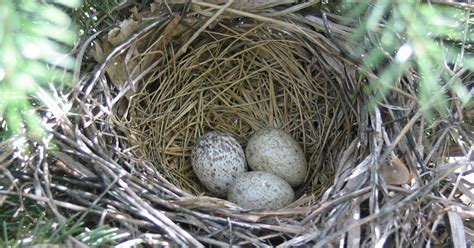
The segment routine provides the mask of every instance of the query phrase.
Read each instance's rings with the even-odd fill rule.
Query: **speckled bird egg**
[[[192,150],[191,157],[192,166],[195,173],[198,178],[207,189],[218,196],[225,196],[229,188],[238,176],[247,171],[247,168],[244,151],[238,141],[232,136],[223,132],[213,131],[205,134],[198,139]]]
[[[235,182],[229,190],[227,199],[245,209],[279,209],[284,207],[294,201],[294,192],[291,186],[283,179],[269,172],[257,171],[253,171],[242,174]]]
[[[249,140],[245,151],[248,163],[250,168],[255,171],[265,171],[270,172],[282,178],[292,186],[295,187],[303,183],[307,173],[307,162],[303,150],[294,138],[284,131],[276,128],[265,128],[254,133]]]

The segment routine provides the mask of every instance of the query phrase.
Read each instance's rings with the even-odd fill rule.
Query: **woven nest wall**
[[[165,7],[157,4],[142,10],[132,9],[132,17],[108,31],[86,39],[78,57],[90,55],[100,62],[88,66],[84,62],[80,83],[69,92],[56,96],[63,103],[46,115],[55,145],[46,156],[14,157],[19,169],[9,171],[23,184],[29,184],[44,196],[21,194],[42,203],[59,219],[81,211],[90,223],[109,223],[147,244],[174,244],[186,246],[217,245],[281,245],[286,246],[309,245],[323,246],[345,244],[356,247],[395,242],[396,246],[438,244],[446,244],[455,241],[452,223],[465,225],[463,211],[472,211],[456,197],[443,197],[451,194],[461,196],[460,186],[452,187],[458,176],[452,172],[466,160],[449,164],[444,161],[453,145],[466,152],[469,146],[469,135],[458,115],[446,126],[442,121],[426,127],[416,103],[416,77],[403,77],[394,87],[392,92],[368,113],[366,105],[371,97],[361,91],[368,80],[356,76],[358,61],[348,56],[352,48],[347,41],[351,28],[341,24],[338,15],[323,15],[309,3],[239,10],[239,6],[220,6],[195,1],[190,5],[176,5],[181,15],[169,16]],[[309,171],[304,185],[297,189],[297,200],[286,208],[274,211],[246,210],[206,192],[193,173],[189,160],[190,150],[198,137],[208,130],[224,131],[235,135],[243,145],[254,131],[267,126],[282,128],[292,135],[302,146],[309,164]],[[36,154],[44,154],[45,143],[30,144]],[[461,138],[454,143],[450,132]]]

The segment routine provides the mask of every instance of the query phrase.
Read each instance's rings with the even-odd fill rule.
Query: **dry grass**
[[[343,112],[339,103],[339,95],[332,73],[323,73],[319,64],[312,60],[309,48],[292,36],[284,34],[279,28],[259,23],[237,23],[230,26],[221,21],[216,27],[203,33],[191,48],[192,52],[178,58],[173,55],[174,49],[170,46],[163,55],[168,58],[158,65],[159,73],[146,78],[142,90],[133,96],[130,104],[127,127],[131,144],[136,147],[136,151],[140,156],[156,163],[159,171],[174,185],[193,194],[202,194],[203,190],[193,172],[189,158],[194,143],[205,131],[216,130],[232,133],[244,145],[249,137],[254,131],[264,127],[278,127],[287,131],[300,142],[309,162],[310,171],[305,189],[307,193],[319,196],[332,181],[337,156],[327,156],[326,151],[350,138],[350,127],[344,127],[343,119],[335,120],[338,113]]]

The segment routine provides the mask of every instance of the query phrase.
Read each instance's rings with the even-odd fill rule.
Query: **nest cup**
[[[201,32],[189,46],[188,51],[178,58],[175,52],[191,37],[187,29],[175,34],[163,51],[164,59],[149,76],[144,78],[142,87],[131,98],[126,127],[130,143],[140,157],[152,161],[156,168],[171,184],[195,195],[207,194],[193,172],[190,159],[191,149],[198,138],[207,131],[215,130],[229,133],[235,136],[244,147],[250,135],[257,130],[267,127],[278,127],[288,132],[299,142],[305,153],[309,168],[305,184],[299,190],[300,195],[305,193],[319,197],[332,182],[339,155],[350,141],[354,129],[347,125],[353,117],[344,114],[341,91],[338,85],[339,74],[324,61],[324,51],[301,34],[289,32],[277,25],[245,18],[229,19],[220,20]]]
[[[58,101],[45,115],[54,147],[35,141],[28,142],[33,154],[25,159],[17,146],[0,155],[0,164],[19,185],[6,193],[38,201],[61,221],[77,213],[91,225],[106,223],[119,228],[123,242],[140,242],[151,245],[199,247],[203,245],[306,246],[329,246],[368,247],[394,241],[399,246],[429,246],[430,242],[447,242],[436,238],[446,236],[461,242],[462,215],[450,210],[460,209],[467,213],[473,210],[460,203],[454,189],[464,183],[452,173],[464,160],[449,164],[444,161],[453,145],[461,151],[466,151],[470,134],[460,119],[463,115],[456,99],[448,99],[452,115],[427,127],[417,103],[417,78],[411,73],[392,86],[393,90],[368,112],[366,106],[372,96],[361,91],[369,80],[356,76],[357,59],[344,55],[352,51],[347,39],[352,27],[342,23],[339,16],[312,8],[314,3],[285,4],[280,1],[236,1],[244,5],[216,5],[193,0],[191,5],[174,4],[177,0],[133,8],[126,4],[123,11],[133,15],[109,30],[84,39],[77,59],[94,57],[97,62],[82,61],[79,83],[67,92],[56,92],[50,96]],[[298,141],[305,153],[309,170],[304,184],[296,189],[297,200],[281,210],[244,210],[205,191],[193,172],[190,160],[191,149],[198,138],[207,131],[215,130],[230,133],[244,146],[252,133],[264,127],[282,128]],[[411,183],[390,171],[397,166],[404,168]],[[400,183],[388,185],[383,168]],[[262,7],[243,8],[250,3],[265,2]],[[181,15],[169,15],[168,8],[180,11]],[[448,211],[450,223],[440,217]]]
[[[173,192],[171,199],[184,212],[202,211],[220,218],[232,218],[253,224],[240,226],[252,229],[244,231],[226,230],[210,238],[200,237],[208,231],[185,229],[204,243],[222,245],[229,241],[233,235],[244,235],[237,239],[242,245],[285,244],[285,240],[303,232],[305,228],[294,223],[304,221],[309,209],[328,199],[331,187],[341,190],[345,184],[344,180],[338,181],[335,177],[347,157],[344,153],[352,152],[358,131],[356,109],[360,107],[356,101],[355,72],[355,65],[343,57],[339,47],[333,43],[337,40],[344,45],[349,32],[339,26],[333,26],[337,30],[329,37],[320,32],[328,28],[308,20],[296,12],[299,8],[281,13],[275,13],[269,18],[244,12],[238,14],[230,12],[219,13],[220,6],[211,5],[208,10],[197,8],[190,14],[179,17],[168,17],[150,33],[145,26],[137,27],[141,36],[131,41],[125,39],[123,26],[116,37],[122,37],[114,45],[127,44],[130,50],[115,56],[105,69],[111,76],[111,83],[122,88],[122,96],[112,108],[114,119],[119,120],[115,129],[126,137],[125,149],[147,166],[135,168],[139,177],[146,181],[156,181],[167,192]],[[297,200],[284,209],[275,211],[255,210],[250,215],[241,213],[240,208],[207,192],[193,172],[190,159],[191,151],[196,140],[207,131],[215,130],[233,134],[245,148],[247,140],[254,132],[264,127],[275,127],[283,129],[296,139],[304,151],[308,164],[308,171],[304,184],[295,189]],[[250,238],[254,235],[269,235],[261,241]],[[261,228],[259,224],[268,225],[266,230]]]

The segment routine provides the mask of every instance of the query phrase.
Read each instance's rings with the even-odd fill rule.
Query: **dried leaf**
[[[384,179],[387,184],[394,185],[400,185],[408,183],[412,178],[412,176],[405,164],[399,159],[396,157],[392,157],[390,164],[385,164],[381,166],[379,170],[380,176]]]
[[[140,57],[136,47],[132,47],[128,50],[131,55],[122,54],[113,58],[106,68],[106,72],[111,79],[111,82],[119,89],[123,88],[122,87],[129,78],[133,78],[137,75],[142,71],[134,71],[139,62]],[[135,59],[129,60],[125,59],[128,57],[132,57]],[[131,75],[127,74],[130,72],[135,72]]]
[[[102,47],[99,43],[100,42],[94,41],[94,49],[93,56],[95,60],[99,63],[103,63],[104,61],[105,55],[104,51]]]
[[[135,20],[131,19],[127,19],[120,23],[118,28],[113,28],[113,29],[109,31],[107,40],[113,45],[115,46],[119,44],[129,37],[130,35],[138,29],[139,25],[139,23]]]
[[[161,4],[155,3],[151,3],[150,6],[151,12],[156,12],[162,9]]]

